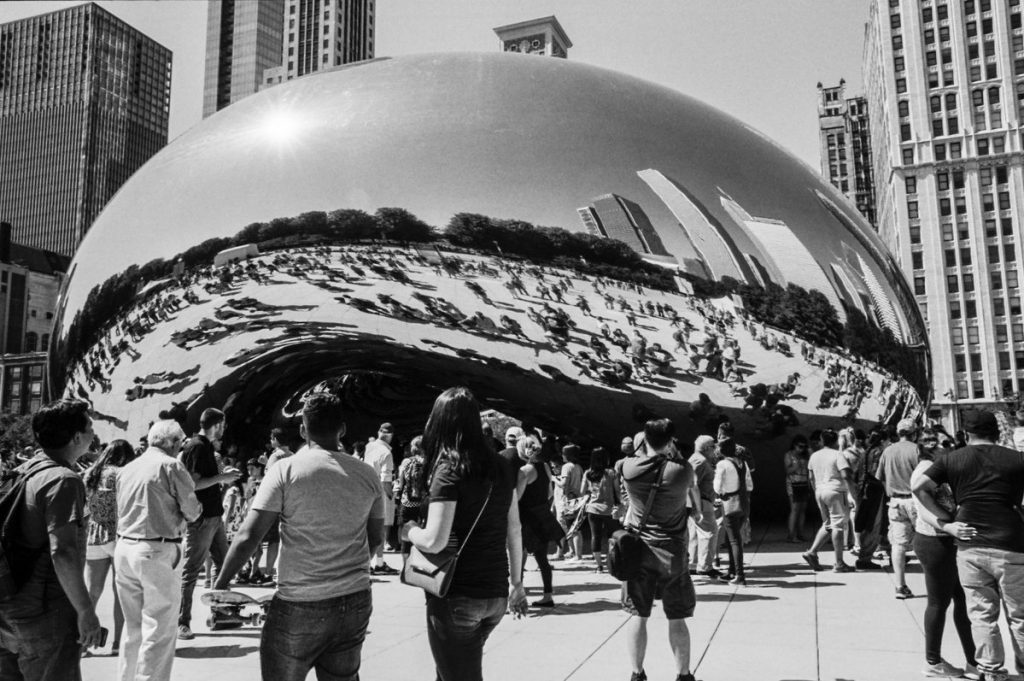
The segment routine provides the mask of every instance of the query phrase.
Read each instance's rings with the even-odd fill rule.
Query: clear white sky
[[[499,49],[492,27],[552,14],[556,15],[574,44],[570,59],[621,71],[676,89],[717,107],[758,128],[814,167],[819,167],[816,110],[816,83],[832,84],[845,77],[852,94],[861,88],[860,65],[869,0],[545,0],[377,0],[377,57],[437,51],[493,51]],[[170,129],[172,139],[201,120],[207,5],[203,0],[134,0],[97,3],[174,51]],[[0,2],[0,23],[83,3],[77,1],[15,2]]]

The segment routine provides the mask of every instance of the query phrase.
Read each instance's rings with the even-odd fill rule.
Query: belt
[[[907,499],[911,498],[912,494],[894,493],[893,493],[889,495],[891,498],[902,499]]]
[[[173,543],[182,543],[182,537],[175,538],[155,537],[133,537],[121,535],[118,535],[119,538],[130,541],[141,542]]]

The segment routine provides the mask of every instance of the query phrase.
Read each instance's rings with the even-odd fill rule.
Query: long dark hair
[[[608,455],[603,447],[597,447],[591,451],[590,460],[590,464],[585,477],[592,482],[598,482],[604,477],[608,464]]]
[[[450,463],[459,477],[493,481],[497,471],[497,467],[491,441],[483,432],[479,404],[471,392],[465,387],[454,387],[446,390],[437,397],[426,425],[423,436],[424,464],[422,471],[422,479],[425,490],[429,484],[432,471],[439,458]]]
[[[108,465],[122,467],[136,458],[136,451],[129,442],[123,439],[116,439],[107,445],[97,460],[84,474],[84,482],[87,490],[94,491],[98,488],[104,467]]]

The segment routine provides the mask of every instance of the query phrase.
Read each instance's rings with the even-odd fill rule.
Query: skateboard
[[[244,625],[261,626],[266,619],[268,609],[274,594],[270,593],[254,598],[244,593],[237,591],[215,591],[206,593],[201,596],[201,602],[211,607],[211,613],[206,622],[208,627],[212,630],[238,628]]]

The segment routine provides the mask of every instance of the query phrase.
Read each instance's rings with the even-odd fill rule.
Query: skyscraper
[[[540,18],[497,27],[493,29],[499,40],[502,51],[515,52],[567,58],[568,49],[572,47],[572,43],[555,16]]]
[[[95,4],[90,3],[0,25],[0,219],[12,223],[14,242],[71,256],[96,216],[129,176],[167,143],[172,56],[170,51]]]
[[[234,102],[257,92],[263,82],[264,70],[282,65],[282,53],[285,0],[208,0],[208,11],[203,111],[204,118]]]
[[[297,77],[344,64],[373,58],[375,38],[375,0],[286,0],[282,42],[279,66],[264,70],[262,87],[266,87]]]
[[[872,0],[866,35],[864,73],[870,110],[879,231],[911,284],[928,325],[933,361],[935,415],[950,416],[967,403],[984,404],[1010,398],[1024,389],[1024,319],[1022,315],[1020,280],[1022,212],[1024,176],[1021,130],[1024,98],[1024,35],[1021,0],[975,0],[923,2]]]
[[[838,189],[850,198],[864,217],[874,226],[876,222],[874,187],[872,168],[868,107],[866,97],[846,97],[845,80],[841,79],[838,87],[824,87],[818,82],[819,99],[818,104],[820,150],[822,174]]]

